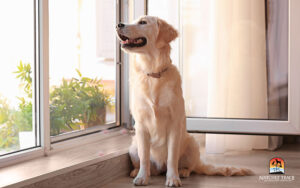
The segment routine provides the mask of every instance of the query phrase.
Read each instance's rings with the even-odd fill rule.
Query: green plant
[[[51,131],[51,135],[56,135],[62,132],[79,129],[79,121],[81,113],[85,110],[83,101],[80,101],[77,95],[78,83],[73,80],[68,81],[63,78],[61,85],[53,89],[50,94],[50,117]]]
[[[110,106],[111,100],[110,96],[105,91],[100,79],[92,79],[87,77],[83,77],[80,71],[76,70],[79,78],[63,79],[60,85],[52,88],[50,92],[50,120],[51,130],[50,128],[51,135],[57,135],[61,133],[97,125],[104,124],[105,122],[106,107]],[[23,87],[27,97],[19,97],[20,101],[18,111],[15,111],[13,119],[18,131],[32,131],[32,81],[32,72],[30,64],[24,64],[21,60],[15,73],[20,80],[20,86]],[[1,119],[1,112],[0,114],[0,121]]]
[[[19,108],[19,110],[15,112],[14,118],[14,122],[18,128],[19,131],[31,131],[32,129],[32,77],[31,65],[29,63],[25,64],[21,61],[17,67],[18,70],[13,73],[17,74],[16,78],[20,78],[20,87],[23,87],[27,97],[17,97],[20,101]]]
[[[17,74],[16,78],[18,78],[22,81],[21,82],[20,86],[24,88],[25,93],[26,93],[28,98],[32,98],[32,80],[31,73],[32,75],[31,65],[29,63],[25,64],[24,65],[22,61],[20,61],[19,65],[17,67],[18,70],[13,73],[15,73]]]
[[[24,92],[26,93],[26,97],[17,97],[20,101],[18,110],[13,110],[9,105],[7,101],[4,97],[0,97],[0,149],[10,149],[19,147],[19,140],[18,133],[21,131],[32,131],[32,101],[31,103],[32,95],[32,80],[31,73],[32,73],[30,64],[24,64],[21,60],[17,68],[18,70],[13,73],[17,74],[16,78],[20,78],[20,87],[24,88]]]
[[[0,96],[0,124],[2,124],[8,121],[10,112],[10,108],[7,102],[7,99],[2,96]]]
[[[14,147],[18,147],[18,130],[13,121],[13,119],[12,114],[15,113],[11,109],[8,103],[7,104],[7,99],[1,96],[0,97],[0,147],[1,149],[5,149]]]
[[[80,78],[81,79],[77,80],[80,84],[79,83],[78,95],[80,99],[80,100],[85,102],[85,108],[86,106],[84,113],[83,112],[82,122],[88,124],[88,126],[92,126],[95,124],[104,124],[105,122],[105,110],[106,106],[110,106],[111,102],[111,99],[109,95],[105,92],[103,84],[102,84],[100,79],[94,78],[96,79],[92,79],[87,77],[82,77],[82,75],[79,70],[76,70]]]
[[[16,126],[13,125],[11,121],[8,121],[4,124],[0,125],[0,148],[2,149],[6,149],[15,147],[18,148],[19,140],[18,134],[18,130]]]
[[[22,101],[21,102],[19,105],[19,110],[14,113],[14,122],[18,128],[19,131],[32,131],[32,103],[31,101],[27,101],[23,98],[18,98]]]
[[[56,135],[62,132],[67,131],[79,129],[81,125],[85,128],[91,126],[103,124],[105,123],[105,112],[106,106],[109,106],[111,102],[110,96],[106,94],[103,86],[100,79],[92,79],[87,77],[83,77],[79,70],[76,70],[79,78],[73,78],[69,80],[63,79],[61,85],[54,88],[50,95],[50,111],[51,131],[51,135]]]

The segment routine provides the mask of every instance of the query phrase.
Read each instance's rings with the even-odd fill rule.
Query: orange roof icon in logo
[[[282,158],[274,157],[276,158],[272,158],[270,161],[270,172],[268,173],[273,174],[284,174],[284,166],[285,168],[284,160]]]

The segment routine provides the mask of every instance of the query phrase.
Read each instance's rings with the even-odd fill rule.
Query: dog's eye
[[[145,21],[139,21],[138,24],[144,25],[142,24],[147,24],[147,22]]]

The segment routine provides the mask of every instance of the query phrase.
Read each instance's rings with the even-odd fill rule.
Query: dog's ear
[[[158,36],[156,42],[156,44],[157,48],[161,48],[167,44],[168,44],[172,41],[178,37],[178,33],[176,29],[172,28],[174,27],[172,26],[165,21],[161,19],[157,18],[158,30]]]

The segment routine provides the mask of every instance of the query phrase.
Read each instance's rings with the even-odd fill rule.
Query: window
[[[35,2],[32,0],[9,0],[9,1],[0,1],[0,22],[1,26],[0,33],[0,66],[1,64],[0,75],[1,82],[0,87],[0,156],[34,147],[39,146],[39,136],[37,116],[36,112],[37,108],[36,97],[35,62],[35,48],[36,50],[35,39],[36,35],[35,30]]]
[[[90,129],[95,130],[100,129],[104,125],[116,123],[116,65],[115,56],[116,52],[115,43],[115,35],[114,31],[115,27],[116,11],[114,1],[108,0],[51,0],[49,3],[49,41],[50,48],[49,61],[50,86],[49,90],[50,94],[50,114],[51,136],[55,136],[68,133],[73,133],[82,130]]]
[[[226,118],[261,119],[284,120],[288,120],[288,1],[269,0],[243,1],[233,1],[229,0],[223,1],[188,0],[182,2],[182,39],[183,37],[182,61],[185,62],[183,66],[183,75],[187,114],[190,117],[217,118]]]
[[[171,59],[178,67],[182,76],[182,83],[187,119],[187,129],[191,131],[227,133],[268,134],[296,134],[299,130],[299,85],[296,80],[299,80],[299,70],[297,60],[298,56],[295,47],[298,41],[294,33],[297,28],[296,23],[291,22],[297,19],[297,1],[265,0],[226,0],[222,1],[214,0],[209,1],[203,0],[181,0],[176,2],[169,0],[162,2],[158,0],[147,0],[147,11],[149,15],[161,17],[173,25],[180,33],[179,38],[171,43],[172,48]]]
[[[120,18],[120,5],[118,1],[104,0],[12,0],[0,2],[0,22],[1,26],[0,35],[0,60],[1,64],[0,75],[2,81],[0,85],[0,166],[22,160],[22,155],[27,159],[31,156],[39,156],[56,148],[65,148],[70,142],[72,146],[82,144],[75,141],[75,137],[84,136],[78,140],[91,142],[101,138],[97,133],[103,130],[118,127],[121,123],[120,113],[121,109],[120,100],[120,77],[122,72],[120,64],[120,51],[115,34],[115,26]],[[15,155],[8,155],[15,152],[19,152]],[[123,110],[124,114],[129,110]]]

